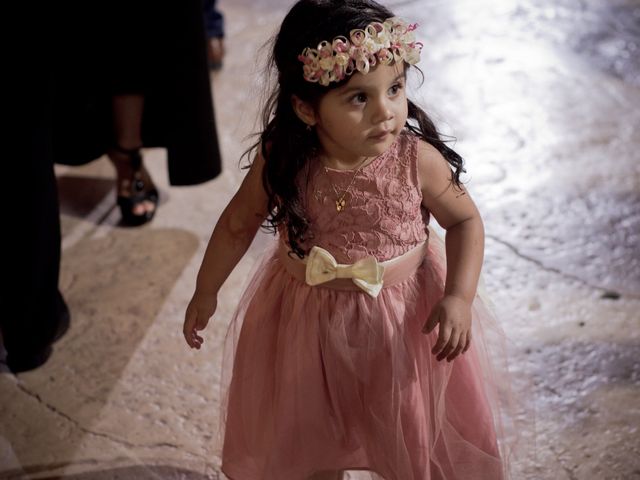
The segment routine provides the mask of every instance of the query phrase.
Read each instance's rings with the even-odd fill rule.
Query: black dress
[[[200,0],[117,0],[106,2],[72,1],[57,5],[57,29],[55,53],[53,123],[54,158],[57,164],[82,165],[101,156],[115,143],[110,100],[114,94],[144,94],[142,133],[144,147],[165,147],[168,152],[169,180],[172,185],[189,185],[201,183],[216,177],[221,172],[221,160],[215,123],[206,52],[206,40]]]
[[[15,48],[11,48],[4,60],[8,74],[4,110],[9,121],[5,137],[13,147],[12,154],[6,154],[2,169],[4,187],[0,192],[0,202],[3,206],[2,226],[3,230],[0,236],[0,263],[4,269],[0,280],[0,329],[4,346],[7,352],[6,363],[14,373],[32,370],[45,362],[51,353],[51,344],[66,332],[70,322],[67,306],[58,289],[61,235],[56,181],[53,168],[51,111],[52,63],[47,50],[43,50],[42,39],[51,39],[47,28],[54,23],[31,3],[15,2],[9,6]]]

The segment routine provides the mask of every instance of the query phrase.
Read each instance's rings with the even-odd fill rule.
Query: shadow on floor
[[[69,475],[57,476],[37,477],[41,480],[117,480],[155,480],[159,479],[168,480],[213,480],[219,478],[216,476],[210,476],[198,472],[170,466],[147,466],[141,465],[135,466],[107,469]],[[26,478],[31,475],[35,475],[44,470],[50,470],[57,467],[54,465],[48,465],[46,466],[35,466],[23,471],[5,472],[0,474],[0,479],[5,480],[14,480]],[[60,468],[65,464],[59,464]]]
[[[0,375],[0,418],[9,418],[9,422],[0,421],[0,479],[31,478],[33,468],[43,475],[69,463],[59,461],[73,459],[87,435],[108,438],[125,451],[132,447],[131,426],[137,423],[143,405],[153,402],[162,402],[164,397],[150,392],[151,398],[128,392],[128,387],[114,399],[113,389],[121,383],[126,367],[136,369],[131,362],[184,269],[198,248],[198,238],[190,232],[177,229],[146,229],[134,231],[115,229],[104,236],[81,241],[66,250],[62,261],[61,280],[73,319],[70,330],[57,345],[51,358],[44,366],[17,379],[11,375]],[[129,473],[118,471],[65,478],[206,478],[180,473],[161,475],[156,470],[133,469]],[[56,458],[60,466],[31,464],[31,459]],[[158,359],[148,368],[169,368],[158,367],[166,357],[159,351]],[[133,393],[142,380],[136,377],[131,388]],[[99,420],[108,426],[95,427]],[[130,427],[119,431],[117,425]]]
[[[109,195],[111,195],[114,188],[114,180],[105,178],[64,175],[57,178],[59,201],[61,214],[73,217],[85,218]]]

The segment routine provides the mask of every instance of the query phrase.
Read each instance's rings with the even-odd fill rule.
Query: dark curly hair
[[[381,22],[394,15],[389,9],[371,0],[300,0],[291,9],[284,19],[278,33],[271,42],[272,46],[267,68],[272,74],[277,73],[277,82],[267,99],[262,115],[263,128],[258,140],[242,155],[251,158],[253,152],[260,151],[265,161],[263,184],[268,197],[268,216],[264,228],[275,233],[280,227],[285,227],[291,250],[301,258],[307,253],[302,247],[309,225],[305,214],[303,198],[296,179],[307,163],[317,155],[320,146],[315,132],[309,132],[294,111],[291,100],[294,95],[316,107],[323,94],[347,82],[350,78],[325,86],[303,80],[302,65],[297,58],[304,48],[356,29],[362,29],[372,22]],[[451,181],[460,187],[460,174],[464,171],[462,158],[445,144],[428,115],[409,99],[406,128],[436,148],[453,167]]]

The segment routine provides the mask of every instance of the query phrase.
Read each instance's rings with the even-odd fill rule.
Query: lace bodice
[[[325,169],[319,162],[312,163],[301,175],[299,184],[305,200],[305,205],[310,228],[307,233],[308,239],[303,245],[306,250],[317,245],[331,252],[339,263],[352,263],[367,255],[374,255],[380,262],[402,254],[427,238],[429,213],[421,204],[422,199],[417,170],[417,147],[418,137],[408,132],[402,132],[388,150],[363,167],[354,175],[354,170]],[[353,182],[345,196],[346,206],[342,212],[336,212],[336,195],[332,183],[341,195],[353,178]]]

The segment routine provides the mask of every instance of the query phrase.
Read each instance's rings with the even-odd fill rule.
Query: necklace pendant
[[[337,212],[341,212],[345,208],[346,204],[346,201],[343,199],[339,199],[341,200],[336,200],[336,208]]]

